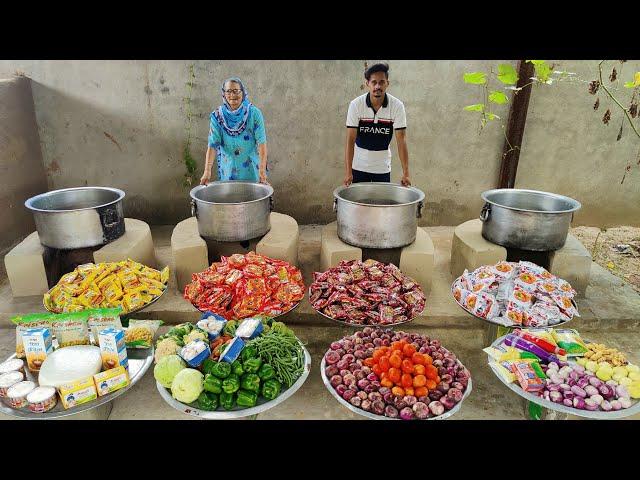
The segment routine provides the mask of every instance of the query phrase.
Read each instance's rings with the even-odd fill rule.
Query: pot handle
[[[424,206],[424,204],[421,200],[418,204],[417,212],[416,213],[416,217],[418,218],[422,218],[422,210]]]
[[[481,211],[479,218],[482,222],[486,222],[489,218],[491,211],[491,207],[489,203],[485,203]]]
[[[115,209],[108,209],[103,212],[103,226],[106,228],[111,228],[118,224],[119,220],[118,214]]]
[[[333,212],[337,212],[337,198],[334,198],[333,205]]]
[[[195,200],[192,199],[191,202],[191,216],[196,216],[197,218],[197,205],[195,201]]]
[[[270,202],[269,201],[270,206],[270,211],[273,211],[274,209],[274,200],[272,195],[270,198],[269,196]]]

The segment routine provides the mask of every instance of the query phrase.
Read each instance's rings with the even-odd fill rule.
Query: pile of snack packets
[[[405,322],[422,313],[425,306],[425,296],[420,286],[412,279],[401,272],[399,268],[392,264],[386,264],[369,259],[363,262],[358,260],[341,261],[339,265],[322,273],[314,272],[314,281],[310,288],[310,301],[314,309],[320,311],[331,318],[354,324],[379,325],[387,325]]]
[[[44,304],[49,311],[57,313],[77,312],[90,308],[120,308],[123,314],[127,313],[145,306],[163,293],[169,279],[169,268],[165,267],[161,272],[129,259],[125,261],[100,263],[96,264],[90,263],[79,265],[74,271],[64,275],[52,289],[44,295]]]
[[[542,267],[528,261],[512,262],[501,261],[495,265],[482,266],[471,272],[466,271],[452,284],[452,292],[457,302],[464,308],[475,316],[507,326],[519,325],[535,327],[539,327],[564,323],[579,314],[572,300],[576,293],[569,283],[553,275]]]
[[[198,310],[213,312],[229,320],[246,318],[262,314],[268,316],[277,316],[289,310],[304,297],[304,284],[300,270],[284,261],[273,259],[250,251],[247,255],[235,254],[228,257],[222,256],[220,262],[215,262],[206,270],[192,275],[192,282],[185,287],[184,298],[190,301]]]

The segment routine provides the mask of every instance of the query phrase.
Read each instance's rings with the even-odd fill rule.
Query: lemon
[[[628,372],[638,372],[640,371],[640,367],[636,365],[630,364],[629,363],[626,367]]]
[[[605,382],[611,379],[612,377],[612,370],[610,370],[605,368],[601,368],[596,372],[596,376],[601,380]]]
[[[613,372],[614,376],[619,376],[626,377],[628,373],[626,367],[622,366],[617,366],[613,368]]]
[[[586,358],[582,357],[578,357],[576,360],[576,362],[578,365],[585,366],[588,361]]]
[[[631,380],[638,381],[640,380],[640,372],[637,372],[633,371],[629,373],[628,376]]]
[[[632,398],[636,399],[640,398],[640,381],[634,381],[631,385],[627,386],[627,389],[631,397]]]
[[[585,365],[585,368],[590,371],[592,372],[596,372],[598,368],[598,366],[597,362],[593,361],[587,361]]]
[[[631,379],[627,377],[623,377],[618,381],[620,385],[627,387],[633,383],[635,382]]]

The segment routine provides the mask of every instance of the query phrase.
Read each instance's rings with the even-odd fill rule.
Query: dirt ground
[[[602,230],[597,227],[579,227],[571,229],[571,233],[577,237],[590,252],[594,261],[614,274],[622,278],[632,286],[640,294],[640,228],[624,226]]]

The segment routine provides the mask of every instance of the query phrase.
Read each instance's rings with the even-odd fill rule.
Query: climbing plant
[[[186,121],[186,125],[185,129],[186,139],[183,146],[183,159],[186,170],[184,177],[183,185],[186,187],[190,187],[196,182],[197,178],[196,174],[197,168],[197,164],[194,158],[192,157],[190,148],[191,144],[192,109],[191,100],[195,77],[194,68],[193,63],[189,67],[189,79],[187,83],[187,95],[184,99],[185,103]]]

